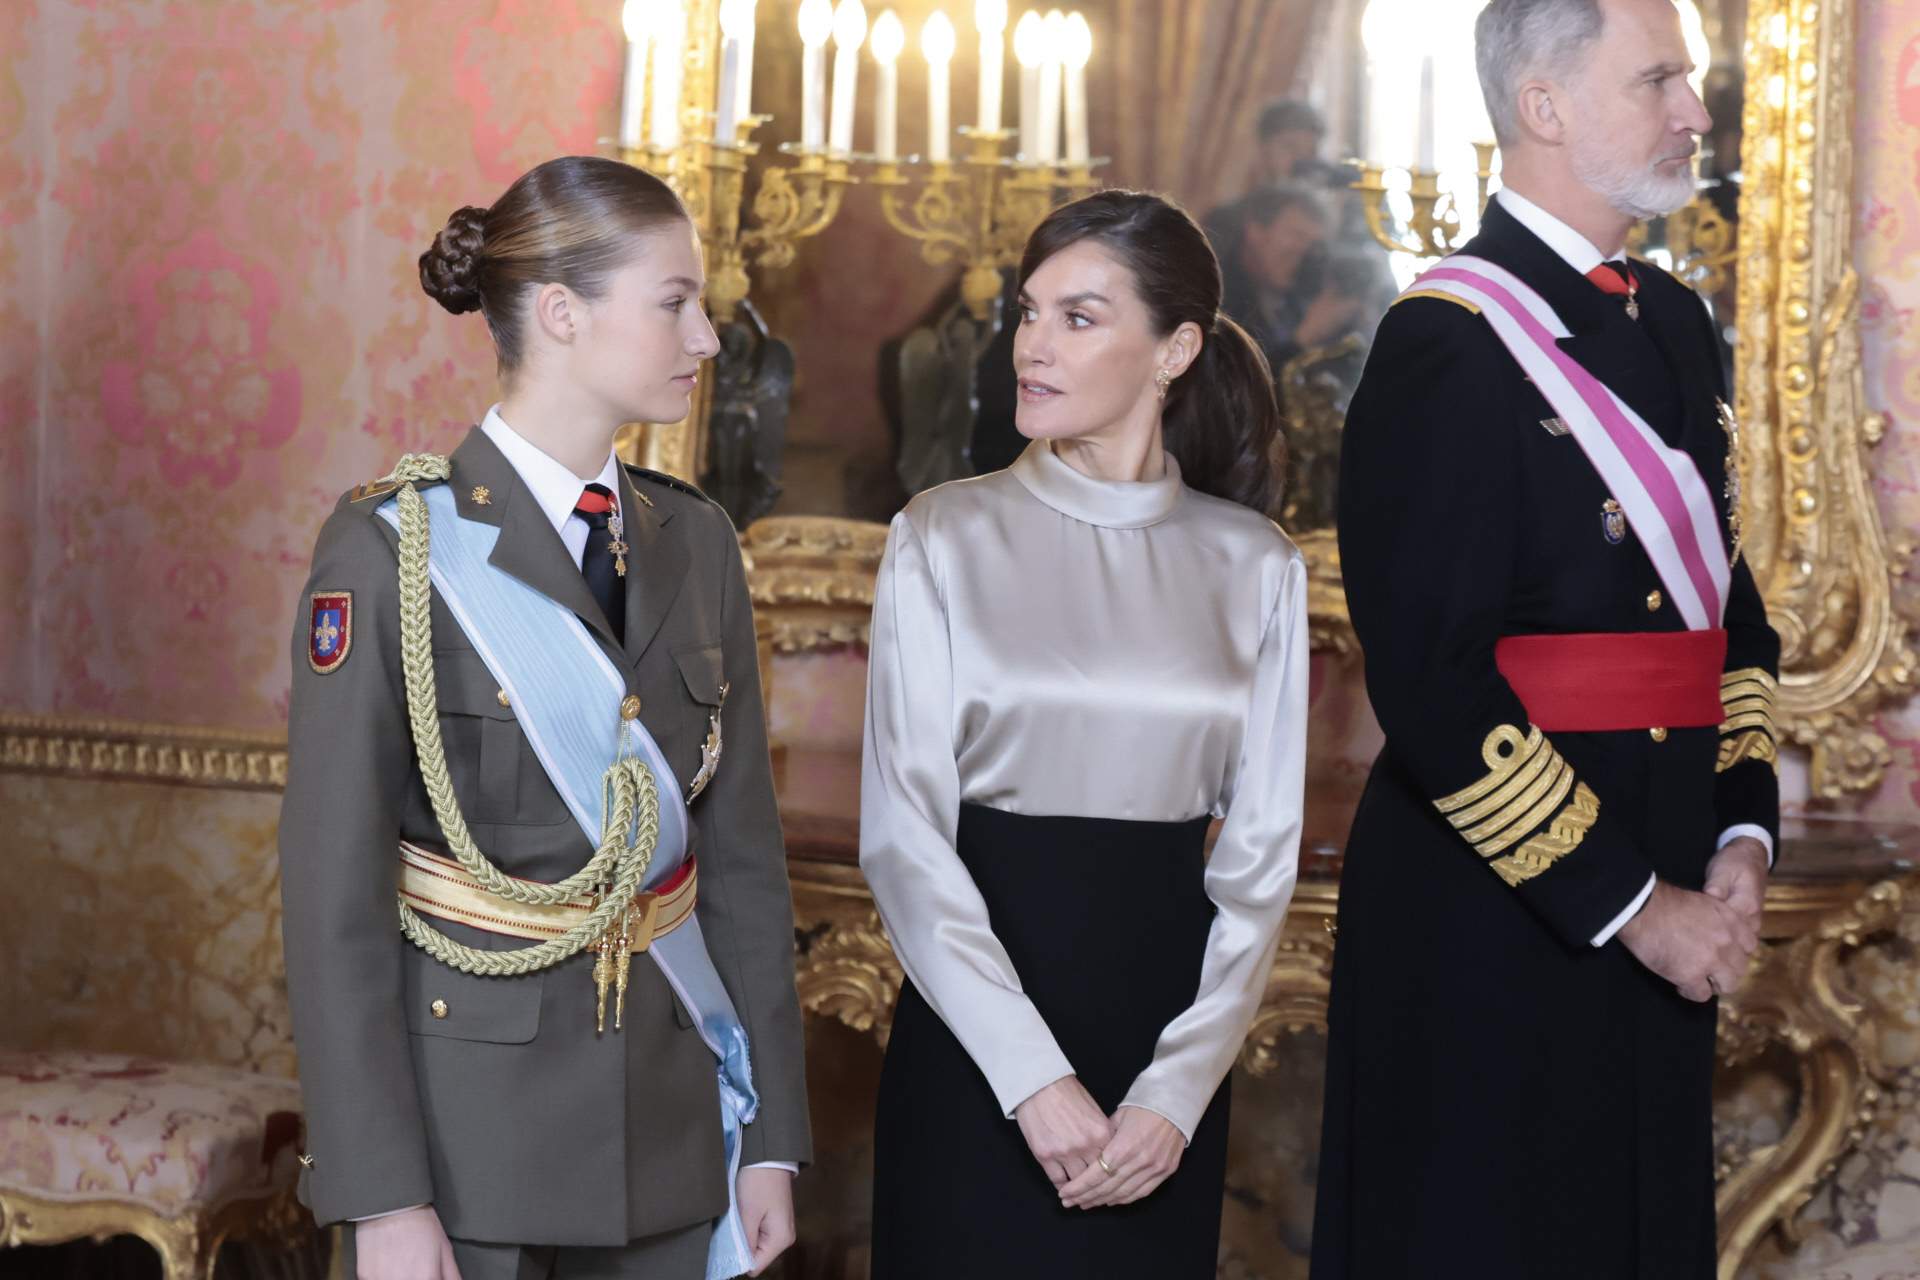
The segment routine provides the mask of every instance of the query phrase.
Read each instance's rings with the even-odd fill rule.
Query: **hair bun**
[[[482,301],[477,279],[478,261],[484,246],[484,226],[487,210],[472,205],[455,210],[428,250],[419,259],[420,279],[425,292],[450,312],[457,315],[480,309]]]

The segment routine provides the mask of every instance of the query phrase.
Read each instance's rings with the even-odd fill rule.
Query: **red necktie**
[[[1586,278],[1607,295],[1624,297],[1629,318],[1638,318],[1637,281],[1630,266],[1622,261],[1606,261],[1588,272]]]
[[[574,510],[588,524],[589,530],[580,569],[618,641],[624,643],[625,620],[625,594],[619,580],[624,576],[624,556],[626,548],[609,526],[616,508],[611,490],[597,484],[586,485]]]

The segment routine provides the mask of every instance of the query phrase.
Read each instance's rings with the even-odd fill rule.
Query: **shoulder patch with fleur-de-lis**
[[[1727,523],[1731,546],[1729,561],[1730,567],[1738,562],[1741,552],[1743,537],[1743,526],[1741,509],[1742,487],[1739,456],[1741,443],[1739,423],[1732,408],[1722,399],[1716,397],[1716,408],[1719,421],[1727,440],[1726,475],[1724,494],[1728,503]]]
[[[722,725],[722,713],[730,688],[730,683],[722,683],[718,690],[718,702],[711,711],[708,735],[702,747],[702,763],[688,789],[687,801],[690,805],[708,786],[716,772],[724,749]]]

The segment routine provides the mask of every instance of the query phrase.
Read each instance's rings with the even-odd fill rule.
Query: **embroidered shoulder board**
[[[379,479],[356,485],[349,495],[349,502],[358,503],[371,498],[381,497],[391,493],[398,488],[398,484],[390,479]]]
[[[1448,302],[1460,307],[1475,315],[1480,315],[1480,308],[1473,303],[1439,290],[1416,290],[1401,294],[1392,305],[1396,305],[1417,298],[1430,298]]]
[[[637,480],[647,480],[690,495],[705,502],[712,502],[712,499],[692,483],[669,474],[635,466],[631,464],[625,464],[628,475]]]

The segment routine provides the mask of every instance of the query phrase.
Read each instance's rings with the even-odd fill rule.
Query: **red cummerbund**
[[[1724,629],[1668,632],[1511,636],[1496,642],[1496,665],[1522,701],[1533,724],[1548,733],[1718,726],[1724,719],[1720,688],[1728,640]]]

